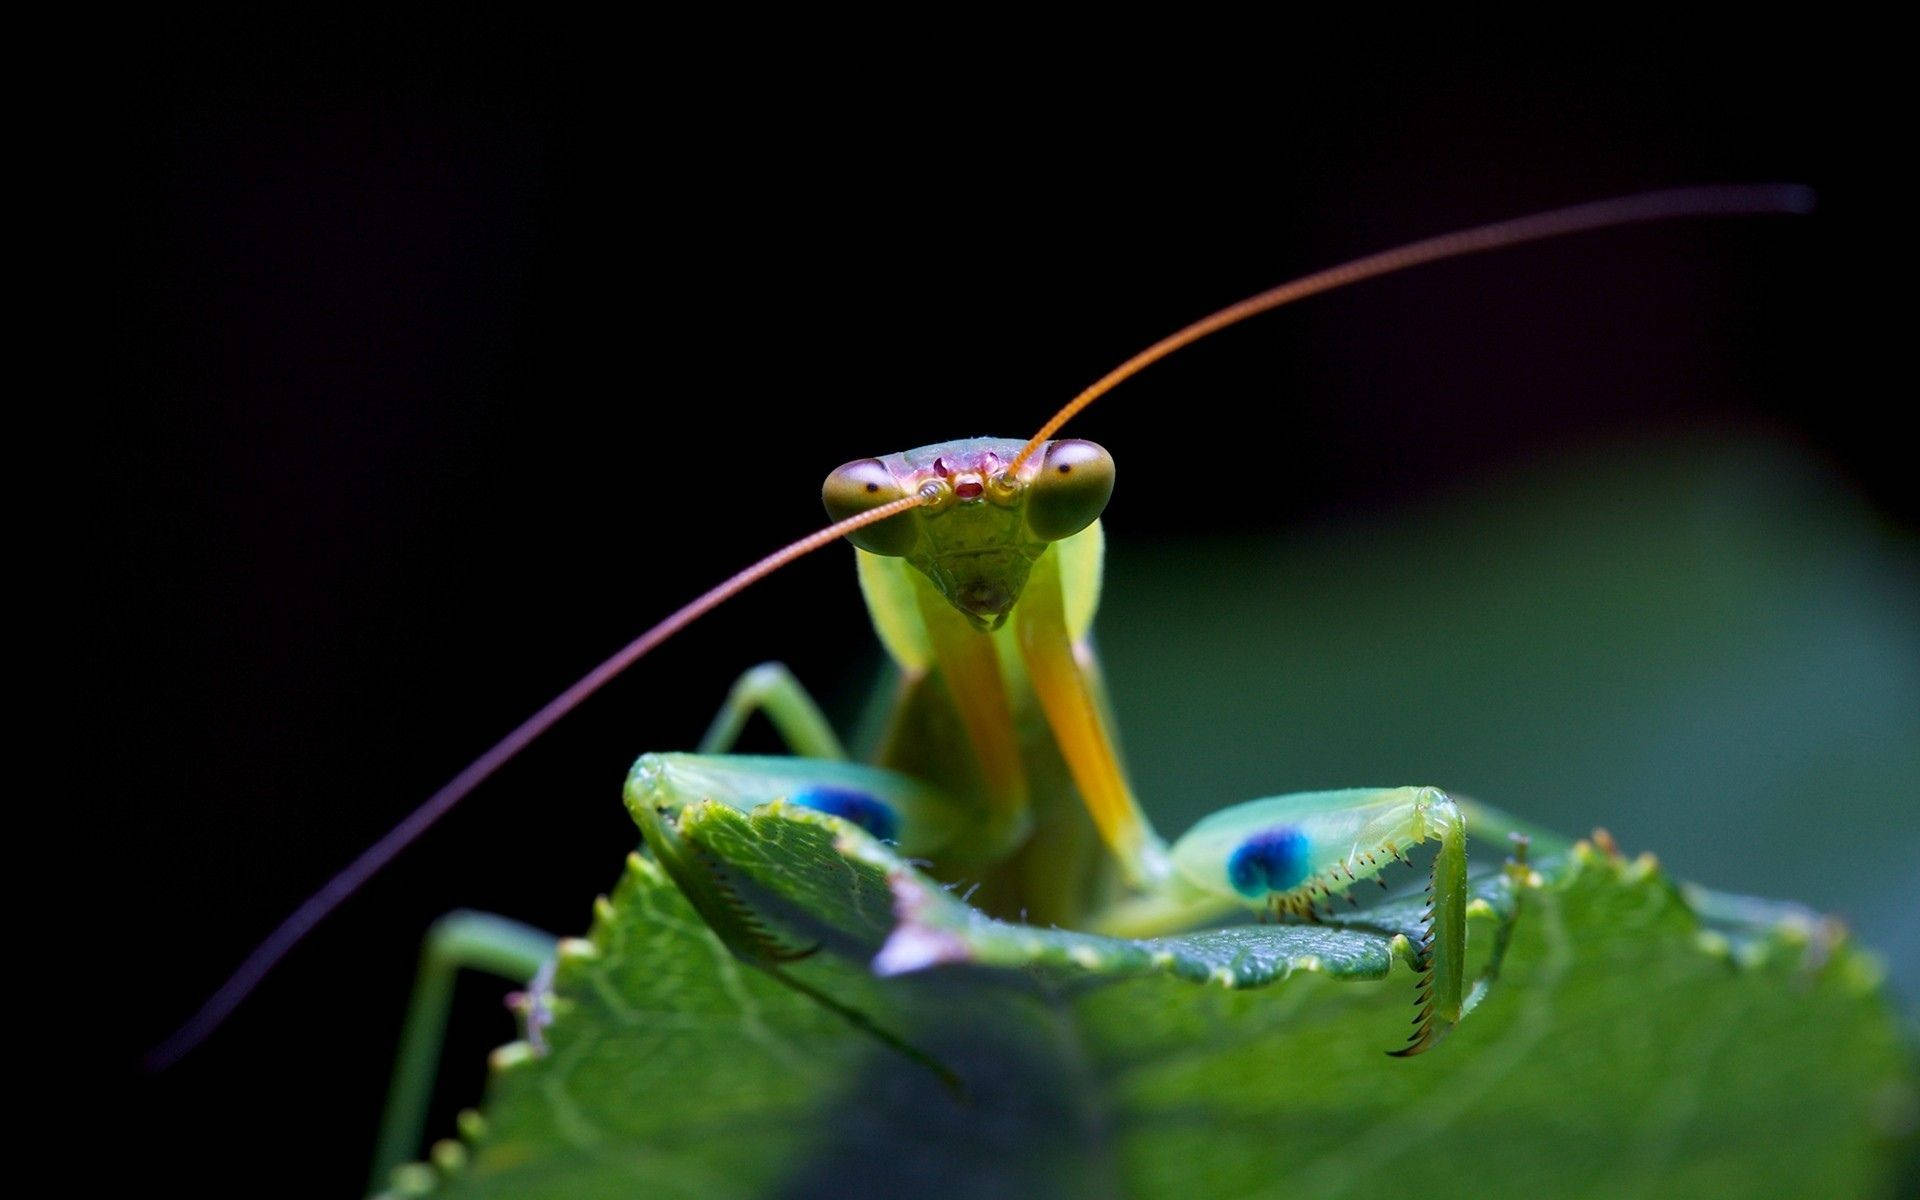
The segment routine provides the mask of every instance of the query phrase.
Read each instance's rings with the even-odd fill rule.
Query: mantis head
[[[919,506],[850,533],[847,538],[870,553],[903,558],[928,578],[941,595],[979,631],[999,629],[1019,599],[1033,564],[1050,544],[1079,532],[1098,518],[1113,491],[1114,459],[1100,446],[1078,438],[1047,441],[1022,458],[1023,442],[1011,439],[974,438],[937,444],[883,457],[854,460],[833,471],[822,488],[827,510],[837,521],[907,497],[919,497]]]

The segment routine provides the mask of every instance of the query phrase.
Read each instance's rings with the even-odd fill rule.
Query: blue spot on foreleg
[[[898,818],[893,808],[881,800],[858,790],[836,787],[819,787],[794,795],[790,802],[836,816],[860,827],[878,840],[898,841]]]
[[[1299,885],[1308,876],[1308,841],[1305,834],[1294,826],[1279,826],[1252,835],[1242,842],[1229,857],[1226,868],[1227,880],[1237,892],[1251,899],[1257,899],[1270,893],[1287,891]]]

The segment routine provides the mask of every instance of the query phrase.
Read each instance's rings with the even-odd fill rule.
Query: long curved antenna
[[[832,524],[777,550],[718,584],[660,621],[554,698],[481,755],[308,898],[252,950],[221,987],[184,1024],[144,1057],[148,1070],[162,1070],[178,1060],[212,1034],[286,954],[335,909],[479,785],[610,680],[703,615],[767,575],[854,530],[903,512],[923,502],[918,495],[910,495]]]
[[[1367,256],[1288,282],[1211,314],[1159,340],[1106,374],[1061,408],[1024,446],[1006,470],[1015,474],[1046,440],[1095,400],[1140,371],[1191,343],[1250,317],[1317,294],[1426,263],[1589,230],[1645,221],[1685,217],[1761,214],[1803,214],[1812,211],[1816,197],[1809,187],[1787,184],[1715,185],[1664,190],[1586,203],[1437,236]]]

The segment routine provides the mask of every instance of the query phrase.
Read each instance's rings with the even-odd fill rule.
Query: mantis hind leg
[[[425,935],[414,988],[408,1004],[372,1168],[370,1191],[381,1191],[391,1170],[417,1157],[442,1048],[457,974],[462,969],[479,970],[524,986],[553,958],[555,936],[506,917],[460,909],[437,920]]]

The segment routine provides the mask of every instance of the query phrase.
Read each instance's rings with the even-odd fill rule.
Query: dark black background
[[[136,913],[111,1051],[133,1085],[146,1165],[163,1176],[337,1196],[359,1187],[419,933],[435,915],[466,904],[577,932],[634,838],[617,790],[637,751],[690,745],[739,669],[778,656],[842,710],[856,703],[873,650],[842,551],[800,565],[670,646],[527,755],[323,928],[208,1045],[159,1078],[133,1065],[303,896],[499,734],[639,629],[724,574],[818,523],[817,481],[839,461],[964,434],[1024,435],[1086,381],[1180,323],[1291,275],[1450,228],[1640,189],[1693,182],[1794,180],[1820,189],[1816,218],[1693,221],[1591,234],[1373,283],[1227,334],[1127,387],[1079,424],[1122,464],[1111,526],[1141,537],[1277,528],[1309,516],[1400,503],[1568,446],[1679,431],[1776,431],[1826,454],[1896,519],[1912,519],[1906,445],[1881,431],[1865,369],[1884,327],[1845,265],[1885,253],[1866,236],[1879,197],[1851,148],[1877,85],[1837,83],[1809,44],[1523,55],[1330,55],[1309,44],[1258,42],[1260,61],[1226,57],[1248,37],[1222,28],[1197,57],[1062,55],[983,55],[957,70],[908,40],[856,68],[759,28],[757,50],[656,29],[448,29],[391,25],[296,31],[158,31],[128,69],[112,227],[130,240],[113,290],[129,317],[131,385],[87,468],[114,511],[92,564],[100,643],[97,760],[113,783],[98,819],[131,854],[113,889]],[[479,1093],[483,1050],[511,1034],[492,992],[479,985],[458,1020],[439,1125]]]

